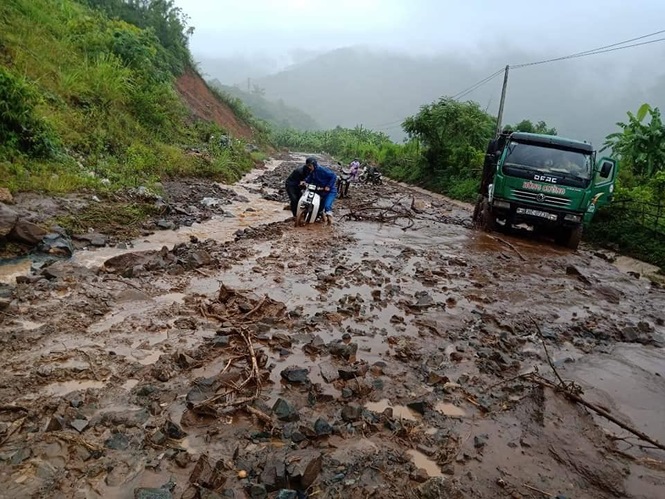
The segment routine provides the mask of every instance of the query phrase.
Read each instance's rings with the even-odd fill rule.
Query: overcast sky
[[[197,57],[250,55],[286,59],[291,51],[298,49],[321,51],[350,45],[365,45],[402,50],[415,54],[455,50],[480,53],[496,43],[533,48],[556,54],[593,48],[647,33],[665,29],[665,0],[561,0],[548,2],[533,0],[513,0],[506,2],[491,0],[175,0],[190,17],[190,24],[196,28],[191,43],[192,52]],[[644,54],[651,49],[639,49]]]

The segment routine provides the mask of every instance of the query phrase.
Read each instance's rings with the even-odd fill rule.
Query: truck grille
[[[545,203],[559,207],[566,207],[570,204],[570,200],[568,198],[527,191],[517,189],[513,189],[512,192],[514,198],[521,201],[528,201],[538,203]],[[544,196],[544,199],[541,197]]]

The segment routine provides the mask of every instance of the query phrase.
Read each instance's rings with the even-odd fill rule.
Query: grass
[[[102,201],[98,203],[92,203],[82,210],[76,213],[55,217],[54,221],[71,234],[88,232],[88,228],[93,228],[98,232],[131,238],[139,235],[142,222],[148,217],[160,213],[154,205],[147,203],[126,203]]]
[[[9,75],[0,81],[0,95],[17,96],[4,102],[14,103],[6,109],[0,106],[0,177],[11,192],[32,191],[58,194],[84,189],[115,190],[142,185],[149,186],[165,178],[184,176],[204,177],[226,182],[235,181],[253,166],[255,158],[245,152],[243,143],[236,142],[231,149],[220,149],[208,143],[208,136],[220,136],[224,131],[215,124],[191,119],[189,111],[178,97],[170,67],[173,54],[169,55],[152,32],[118,20],[114,20],[73,0],[13,0],[0,3],[0,64]],[[3,135],[2,124],[9,115],[15,123],[11,137]],[[242,119],[253,120],[246,108],[238,108]],[[30,146],[38,139],[44,142],[38,153]],[[26,129],[34,130],[27,136]]]

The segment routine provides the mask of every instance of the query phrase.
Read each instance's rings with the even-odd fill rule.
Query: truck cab
[[[552,235],[556,242],[572,249],[578,248],[584,225],[590,222],[597,209],[611,201],[617,172],[617,164],[614,160],[604,157],[598,160],[591,144],[563,137],[519,132],[512,132],[501,136],[489,143],[479,195],[474,212],[474,223],[487,231],[523,224],[533,227],[535,231]]]

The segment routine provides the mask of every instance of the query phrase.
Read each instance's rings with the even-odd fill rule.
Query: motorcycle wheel
[[[306,212],[305,210],[301,210],[297,215],[296,222],[296,226],[298,227],[304,225],[305,222]]]

